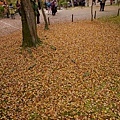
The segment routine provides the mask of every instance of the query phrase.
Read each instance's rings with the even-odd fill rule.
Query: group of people
[[[15,5],[11,4],[13,3],[8,4],[4,2],[3,1],[3,5],[2,5],[4,9],[4,15],[6,15],[8,19],[9,18],[11,17],[11,19],[15,19],[15,13],[19,13],[20,17],[21,15],[21,4],[17,1]],[[40,0],[31,0],[31,1],[33,4],[33,8],[35,12],[37,24],[41,23],[40,22],[40,14],[39,10],[41,9]],[[48,11],[48,14],[50,14],[52,10],[52,14],[54,16],[56,14],[57,10],[57,4],[55,0],[52,1],[48,0],[49,1],[45,3],[47,4],[45,4]]]
[[[16,5],[17,6],[13,6],[13,4],[12,3],[8,4],[4,2],[3,1],[3,5],[2,5],[4,9],[4,14],[6,14],[7,18],[10,18],[11,16],[11,19],[15,19],[15,13],[18,12],[21,17],[21,9],[20,11],[21,7],[21,6],[19,2],[17,0]]]
[[[52,1],[48,0],[45,4],[47,11],[48,9],[48,14],[50,14],[52,12],[53,17],[56,13],[57,11],[57,2],[54,0]]]
[[[104,11],[105,4],[106,0],[98,0],[97,3],[100,3],[100,11]],[[96,4],[96,0],[93,0],[93,4],[97,5]]]
[[[12,3],[8,4],[4,2],[3,1],[3,5],[2,5],[4,9],[4,15],[6,15],[8,19],[9,18],[11,17],[11,19],[15,19],[15,13],[19,13],[20,17],[21,15],[21,4],[17,1],[15,5],[14,4],[14,7]],[[36,2],[36,0],[31,1],[33,2],[33,4],[34,8],[33,8],[35,12],[37,24],[41,23],[40,22],[40,16],[39,9],[41,9],[40,2],[40,0],[37,1],[39,2]]]
[[[9,4],[9,5],[4,2],[3,4],[4,10],[4,12],[7,16],[7,18],[12,17],[10,18],[15,19],[15,14],[16,12],[19,13],[20,17],[21,15],[21,6],[19,2],[17,1],[15,6],[14,7],[12,3]],[[56,14],[57,10],[57,4],[56,0],[51,0],[53,1],[49,0],[46,2],[45,1],[45,6],[48,11],[48,14],[52,14],[54,16]],[[41,9],[40,2],[40,0],[30,0],[32,1],[34,5],[34,9],[37,21],[37,24],[41,23],[40,22],[40,14],[39,10]],[[104,11],[105,4],[106,0],[98,0],[98,1],[100,4],[100,11]],[[93,3],[96,4],[96,0],[93,0]]]

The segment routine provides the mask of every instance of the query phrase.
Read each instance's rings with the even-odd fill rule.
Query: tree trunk
[[[22,17],[21,15],[22,25],[22,34],[23,36],[22,47],[36,47],[36,46],[40,41],[37,35],[37,31],[36,18],[35,13],[33,9],[33,5],[31,1],[32,0],[21,0],[21,9]]]
[[[74,7],[74,2],[75,1],[71,0],[72,7]]]
[[[91,21],[93,21],[93,0],[92,0],[91,11]]]
[[[44,18],[45,26],[45,28],[43,29],[48,30],[49,29],[47,20],[43,7],[43,2],[40,0],[42,13]]]

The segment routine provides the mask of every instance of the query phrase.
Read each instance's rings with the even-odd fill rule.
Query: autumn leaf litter
[[[36,48],[28,48],[24,50],[20,46],[22,42],[22,32],[17,32],[0,38],[1,45],[0,46],[0,89],[0,118],[3,120],[11,119],[16,120],[46,120],[50,119],[57,120],[68,120],[72,119],[79,120],[85,119],[84,120],[92,119],[105,120],[105,119],[118,120],[120,119],[120,29],[115,25],[102,22],[98,21],[93,22],[87,21],[79,21],[72,23],[58,23],[49,25],[50,30],[45,31],[43,25],[38,26],[38,34],[43,43]]]

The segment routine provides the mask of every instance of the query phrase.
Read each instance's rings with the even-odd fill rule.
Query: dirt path
[[[91,17],[90,12],[91,8],[89,7],[76,7],[74,8],[69,8],[66,10],[67,9],[59,10],[58,10],[57,14],[55,16],[49,15],[47,15],[47,11],[45,11],[45,12],[47,16],[47,19],[49,16],[50,20],[50,23],[58,22],[71,21],[72,19],[72,15],[73,13],[74,21],[77,20],[91,19],[89,18]],[[21,30],[21,20],[19,15],[17,13],[16,15],[16,19],[13,20],[9,18],[5,18],[0,20],[0,36],[3,36],[11,33],[17,30]],[[95,5],[97,6],[94,6],[94,13],[96,10],[97,16],[97,18],[100,17],[104,16],[115,15],[117,14],[118,6],[105,6],[105,10],[104,12],[100,12],[99,9],[99,5]],[[40,10],[41,16],[40,15],[41,22],[40,26],[42,24],[44,24],[44,22],[43,17],[41,12]]]

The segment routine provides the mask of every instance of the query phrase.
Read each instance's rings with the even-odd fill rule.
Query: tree
[[[21,0],[21,12],[22,16],[21,14],[22,28],[22,37],[23,35],[22,47],[36,47],[36,45],[40,43],[40,39],[38,37],[37,32],[37,28],[36,19],[35,12],[33,8],[34,4],[34,0]]]
[[[92,0],[91,11],[91,21],[93,21],[93,0]]]
[[[45,24],[45,28],[43,29],[48,30],[49,29],[47,19],[43,8],[43,4],[42,0],[40,0],[41,8],[44,19]]]
[[[74,2],[75,1],[71,0],[72,7],[74,7]]]

